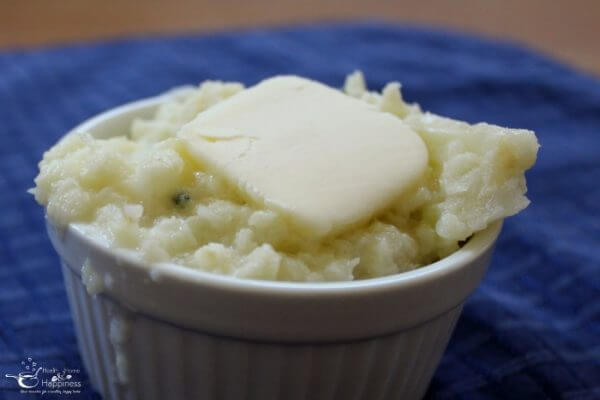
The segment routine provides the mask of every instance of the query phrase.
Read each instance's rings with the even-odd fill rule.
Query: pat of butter
[[[319,237],[338,233],[368,219],[387,207],[421,177],[428,162],[427,148],[419,136],[396,117],[320,83],[293,76],[281,76],[266,80],[225,100],[203,112],[182,128],[179,135],[187,144],[190,154],[208,171],[222,176],[240,190],[246,199],[283,213],[296,225]]]

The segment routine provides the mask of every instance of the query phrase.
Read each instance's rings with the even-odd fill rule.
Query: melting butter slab
[[[317,82],[293,76],[279,76],[264,81],[223,101],[203,112],[181,129],[178,136],[184,139],[192,156],[212,173],[220,175],[238,188],[249,201],[283,213],[296,225],[317,236],[336,234],[371,217],[387,207],[421,177],[428,162],[427,148],[419,136],[399,119],[370,105]]]

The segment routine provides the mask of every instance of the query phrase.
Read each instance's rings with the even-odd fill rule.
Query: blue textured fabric
[[[340,87],[347,72],[363,69],[371,87],[378,89],[388,80],[402,81],[405,98],[437,113],[473,122],[482,120],[506,126],[534,129],[542,145],[537,164],[528,175],[530,207],[519,215],[507,220],[491,267],[485,279],[469,301],[426,397],[433,399],[600,399],[600,157],[600,82],[519,47],[443,32],[371,23],[367,24],[302,27],[171,38],[156,38],[72,46],[43,50],[3,52],[0,56],[0,320],[0,399],[21,399],[14,379],[5,378],[5,373],[16,373],[26,356],[53,368],[82,368],[57,258],[44,232],[42,210],[25,191],[31,186],[42,153],[70,128],[87,117],[122,103],[156,94],[177,85],[197,83],[207,79],[238,80],[250,85],[272,74],[296,73]],[[83,372],[83,398],[98,399]]]

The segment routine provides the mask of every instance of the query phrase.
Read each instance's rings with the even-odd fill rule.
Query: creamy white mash
[[[396,117],[418,134],[427,149],[427,165],[417,182],[404,190],[383,210],[355,226],[326,237],[315,235],[295,222],[293,215],[252,200],[228,177],[204,165],[194,153],[188,138],[180,135],[183,126],[211,107],[245,90],[239,83],[205,82],[199,88],[180,90],[166,98],[152,119],[134,121],[129,135],[106,139],[96,139],[85,133],[69,135],[45,153],[33,192],[38,202],[46,206],[47,214],[56,224],[83,223],[89,232],[102,238],[109,246],[137,251],[148,262],[173,262],[192,268],[245,278],[296,281],[339,281],[382,276],[410,270],[428,264],[448,255],[459,248],[459,243],[494,221],[517,213],[528,205],[524,172],[534,164],[539,145],[533,131],[509,129],[482,123],[473,125],[422,112],[418,106],[404,103],[398,83],[390,83],[379,93],[367,91],[362,74],[354,73],[347,78],[344,93],[369,104],[377,110]],[[384,145],[381,156],[389,156]],[[380,171],[382,177],[393,171]]]

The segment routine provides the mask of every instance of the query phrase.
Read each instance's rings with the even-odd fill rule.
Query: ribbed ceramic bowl
[[[502,223],[498,222],[473,236],[459,251],[436,263],[407,273],[362,281],[331,283],[293,283],[244,280],[205,273],[175,265],[145,265],[130,254],[108,249],[73,226],[60,232],[49,222],[47,226],[50,237],[62,261],[64,277],[82,357],[93,384],[107,399],[286,399],[369,399],[417,399],[423,396],[446,346],[466,299],[483,277]],[[73,131],[88,131],[101,138],[125,134],[133,118],[151,115],[163,98],[158,97],[129,104],[102,114],[77,127]],[[92,266],[102,291],[94,295],[89,294],[81,278],[84,263]]]

